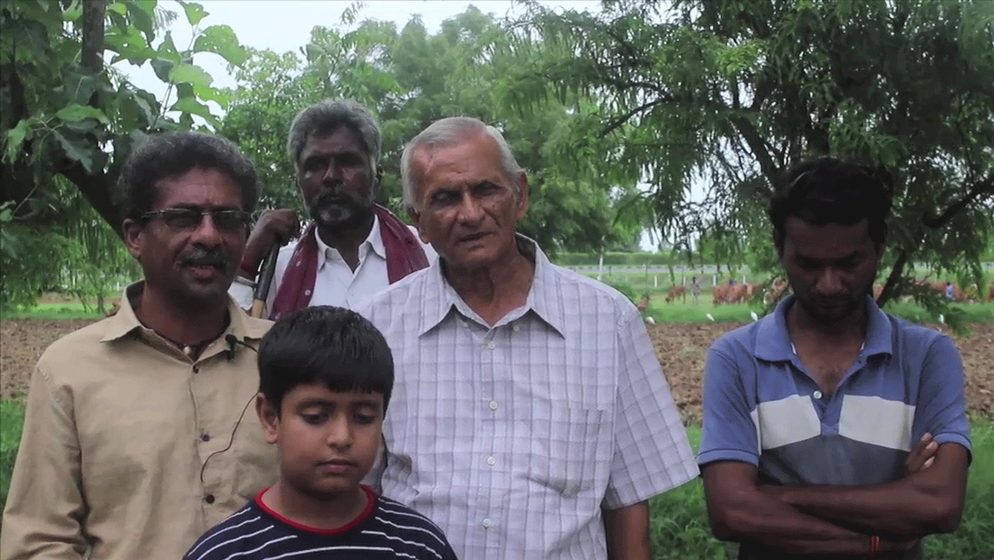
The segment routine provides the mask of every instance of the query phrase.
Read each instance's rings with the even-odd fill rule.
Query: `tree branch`
[[[947,223],[959,212],[982,195],[994,195],[994,176],[988,176],[987,178],[974,184],[963,198],[953,203],[941,214],[935,217],[927,217],[922,220],[925,226],[933,229],[941,227]]]
[[[645,110],[660,104],[672,101],[672,99],[660,98],[646,103],[629,111],[622,115],[611,120],[600,133],[599,138],[603,138],[625,123],[625,122],[638,113]]]

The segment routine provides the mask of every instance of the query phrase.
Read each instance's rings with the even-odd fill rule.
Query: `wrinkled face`
[[[169,299],[183,306],[226,304],[227,291],[238,269],[248,234],[248,222],[235,216],[244,216],[240,187],[232,177],[216,169],[193,168],[186,173],[159,181],[156,185],[157,197],[152,206],[152,212],[165,211],[141,220],[125,220],[123,229],[129,252],[141,263],[147,288],[166,293]],[[215,211],[214,215],[204,215],[198,220],[182,209],[200,212]]]
[[[297,164],[297,180],[302,196],[311,216],[321,228],[334,229],[354,226],[369,218],[373,208],[376,188],[381,172],[380,168],[374,170],[359,138],[348,126],[341,126],[331,133],[323,136],[310,135],[301,152]]]
[[[870,237],[866,220],[853,225],[830,224],[819,226],[810,224],[796,217],[789,217],[785,224],[784,236],[780,257],[798,303],[814,318],[825,323],[833,323],[849,317],[862,306],[875,278],[882,250]]]
[[[477,269],[494,266],[514,250],[516,225],[528,209],[527,179],[524,173],[512,178],[507,177],[503,168],[500,151],[496,141],[482,133],[468,137],[463,141],[452,145],[420,148],[414,155],[412,161],[415,207],[409,212],[424,242],[429,243],[451,269]]]
[[[331,497],[356,489],[362,479],[372,468],[375,462],[380,441],[384,411],[383,394],[354,391],[334,392],[319,384],[296,386],[284,396],[279,414],[261,395],[257,403],[257,410],[268,442],[278,446],[281,459],[281,480],[299,493],[319,497]]]

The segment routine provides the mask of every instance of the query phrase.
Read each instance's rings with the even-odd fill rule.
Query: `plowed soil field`
[[[675,400],[687,420],[695,421],[700,419],[700,397],[701,375],[706,350],[715,338],[740,325],[729,323],[708,323],[704,324],[663,324],[647,326],[657,354],[671,386]],[[34,319],[0,321],[0,398],[11,398],[25,394],[33,365],[47,346],[58,338],[91,322],[87,320],[58,321]],[[970,335],[954,337],[961,352],[967,373],[966,390],[969,410],[976,415],[994,417],[994,324],[979,324],[970,326]],[[943,329],[939,324],[932,327]]]

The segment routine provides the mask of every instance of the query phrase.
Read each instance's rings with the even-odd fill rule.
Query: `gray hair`
[[[292,122],[287,141],[287,153],[294,166],[298,165],[300,155],[309,137],[314,134],[321,135],[331,134],[342,125],[346,126],[358,136],[369,159],[371,166],[374,170],[380,159],[381,135],[377,122],[366,108],[353,100],[324,100],[308,107],[299,112]]]
[[[436,121],[416,136],[405,146],[400,163],[404,206],[408,209],[415,208],[414,183],[412,175],[413,154],[422,146],[449,146],[481,133],[487,135],[496,142],[500,151],[503,170],[507,178],[511,180],[516,194],[520,194],[520,189],[514,177],[524,171],[517,162],[506,140],[498,129],[472,117],[448,117]]]

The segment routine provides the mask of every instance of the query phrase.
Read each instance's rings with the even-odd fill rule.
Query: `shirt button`
[[[491,527],[492,523],[490,519],[485,517],[482,521],[482,527],[487,528]]]
[[[492,400],[489,403],[489,407],[490,409],[495,411],[498,407],[498,403],[496,401]]]
[[[487,464],[491,466],[494,466],[496,462],[495,458],[492,456],[491,456],[487,458]]]
[[[512,326],[514,332],[519,332],[521,328],[519,325],[516,324]]]
[[[199,365],[200,364],[194,364],[192,368],[193,373],[199,373],[200,368]]]
[[[823,396],[822,392],[816,390],[813,394],[813,397],[816,399],[821,399]]]
[[[487,348],[492,350],[493,349],[494,349],[496,345],[494,341],[489,341],[487,344]]]
[[[212,494],[208,494],[204,497],[204,501],[208,504],[213,504],[215,500],[215,498]]]
[[[305,294],[306,296],[310,296],[311,294],[311,290],[307,289],[309,290],[305,290]]]
[[[201,441],[205,442],[209,442],[211,438],[209,434],[205,432],[200,435],[200,437]]]

